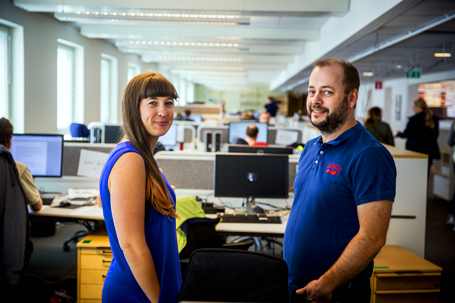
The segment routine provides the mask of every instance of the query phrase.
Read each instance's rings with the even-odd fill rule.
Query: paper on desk
[[[97,189],[68,189],[67,201],[68,200],[80,199],[84,199],[88,200],[91,198],[96,198],[99,194],[99,190]]]
[[[294,131],[293,131],[278,129],[276,133],[275,144],[290,145],[297,142],[298,138],[298,132]]]
[[[104,165],[109,155],[108,153],[99,152],[81,149],[77,175],[82,176],[97,178],[99,178]]]

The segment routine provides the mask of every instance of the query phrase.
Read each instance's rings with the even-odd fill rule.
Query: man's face
[[[348,96],[345,92],[345,88],[342,83],[343,73],[342,67],[336,65],[331,66],[317,67],[313,70],[309,80],[307,107],[311,123],[321,131],[321,133],[328,135],[332,134],[345,124],[349,111],[349,105]]]

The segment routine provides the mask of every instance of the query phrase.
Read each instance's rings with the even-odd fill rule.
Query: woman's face
[[[157,139],[161,136],[165,135],[171,126],[173,122],[174,110],[174,100],[170,97],[154,97],[141,100],[140,107],[140,113],[142,122],[149,135]]]

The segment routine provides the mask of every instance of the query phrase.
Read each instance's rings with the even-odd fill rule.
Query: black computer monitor
[[[173,123],[175,124],[172,124],[167,133],[163,136],[159,137],[158,141],[165,146],[176,146],[177,144],[177,124]]]
[[[63,135],[57,134],[13,134],[10,151],[15,161],[23,162],[28,167],[33,177],[62,177],[63,149]]]
[[[230,144],[228,146],[228,152],[241,153],[247,153],[268,154],[293,154],[293,148],[291,147],[278,147],[254,146]]]
[[[267,144],[268,131],[268,127],[267,123],[252,122],[248,122],[243,121],[239,122],[230,122],[228,128],[228,133],[229,143],[231,144],[235,144],[235,141],[239,138],[246,140],[246,131],[249,125],[253,124],[257,126],[258,128],[258,136],[256,140],[258,142],[266,142]]]
[[[289,187],[288,180],[289,160],[288,155],[266,154],[261,155],[255,154],[242,154],[233,153],[229,154],[216,154],[214,165],[214,197],[221,197],[258,198],[288,198],[288,193]]]
[[[122,139],[123,133],[122,126],[119,124],[105,124],[104,127],[104,143],[118,143]]]

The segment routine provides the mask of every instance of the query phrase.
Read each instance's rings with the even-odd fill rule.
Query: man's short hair
[[[350,93],[353,89],[359,90],[360,82],[360,78],[359,73],[356,67],[350,63],[339,59],[327,59],[323,60],[315,61],[314,66],[317,67],[322,67],[335,65],[339,65],[343,70],[344,76],[341,83],[345,86],[345,92],[346,94]]]
[[[0,120],[0,144],[4,145],[6,147],[7,144],[11,141],[13,133],[13,126],[8,119],[7,119],[3,117]]]
[[[254,125],[249,125],[246,132],[247,136],[252,138],[256,138],[258,134],[258,128]]]

